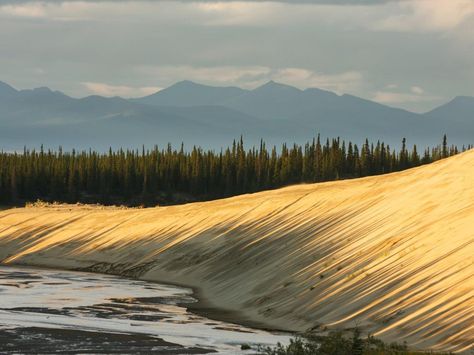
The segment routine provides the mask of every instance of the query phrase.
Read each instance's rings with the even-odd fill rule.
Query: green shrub
[[[348,337],[339,331],[330,332],[327,336],[320,336],[311,334],[307,334],[290,339],[290,345],[277,344],[275,348],[268,347],[259,349],[261,354],[270,355],[414,355],[431,354],[421,352],[409,351],[407,345],[394,343],[388,344],[369,335],[366,339],[361,338],[359,329],[356,328],[353,332],[353,337]]]

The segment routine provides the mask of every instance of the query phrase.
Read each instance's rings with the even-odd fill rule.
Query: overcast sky
[[[76,97],[94,94],[130,97],[143,96],[185,79],[207,84],[254,88],[272,79],[301,88],[316,87],[342,93],[349,93],[390,105],[420,112],[426,111],[459,95],[474,95],[474,0],[333,0],[313,0],[263,2],[259,1],[53,1],[0,0],[0,79],[20,89],[47,86]]]

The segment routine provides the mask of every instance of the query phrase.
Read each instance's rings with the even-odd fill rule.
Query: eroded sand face
[[[395,174],[354,180],[298,186],[204,203],[146,209],[106,209],[71,207],[13,209],[0,212],[0,259],[5,262],[109,272],[150,280],[169,281],[197,288],[199,294],[209,305],[239,312],[240,317],[278,328],[301,330],[309,328],[350,328],[357,325],[385,340],[407,341],[411,346],[436,350],[465,350],[472,348],[474,340],[474,151],[426,166]]]

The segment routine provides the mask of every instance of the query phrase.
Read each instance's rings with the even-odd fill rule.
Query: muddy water
[[[259,345],[274,345],[278,342],[287,343],[289,338],[286,334],[271,333],[242,326],[208,319],[189,312],[184,305],[194,302],[191,290],[172,286],[88,273],[7,267],[0,267],[0,353],[112,353],[205,354],[209,353],[230,354],[255,354]],[[241,344],[251,345],[251,350],[241,350]]]

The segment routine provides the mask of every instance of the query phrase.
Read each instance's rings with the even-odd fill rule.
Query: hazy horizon
[[[53,87],[47,85],[43,85],[35,87],[31,87],[19,88],[12,85],[7,82],[0,80],[0,82],[9,86],[20,92],[21,91],[35,90],[45,88],[50,90],[53,92],[58,92],[75,99],[81,99],[93,96],[99,96],[107,98],[112,98],[116,97],[128,100],[144,98],[149,96],[157,94],[176,85],[183,83],[190,83],[201,86],[216,88],[236,88],[251,92],[252,91],[269,84],[274,83],[278,85],[282,85],[297,89],[301,91],[316,89],[333,93],[339,96],[348,95],[352,95],[348,93],[339,93],[329,90],[323,89],[316,87],[299,88],[295,86],[272,80],[272,79],[262,84],[260,84],[255,87],[249,88],[236,85],[210,85],[191,80],[186,79],[173,83],[169,87],[160,88],[156,91],[145,92],[140,96],[134,96],[120,95],[120,93],[109,95],[96,93],[92,93],[79,96],[70,95]],[[458,97],[462,97],[466,95],[456,95],[447,99],[436,106],[425,111],[418,112],[410,110],[394,104],[378,102],[371,99],[366,99],[389,107],[402,109],[414,113],[428,113],[434,109],[438,108]],[[358,97],[357,95],[353,95],[354,96]]]

